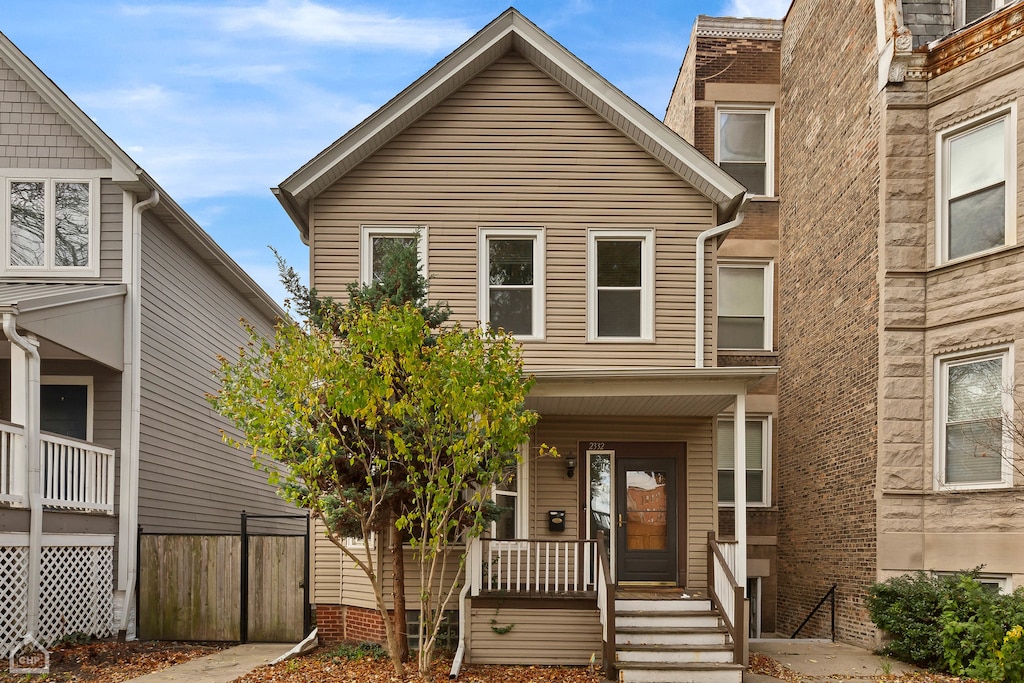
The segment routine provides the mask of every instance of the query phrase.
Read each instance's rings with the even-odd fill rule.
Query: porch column
[[[734,493],[735,537],[737,542],[735,576],[737,582],[746,592],[747,576],[747,530],[746,477],[745,462],[746,458],[745,423],[745,394],[737,394],[735,398],[734,421]]]

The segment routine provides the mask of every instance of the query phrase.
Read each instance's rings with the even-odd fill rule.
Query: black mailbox
[[[548,510],[549,518],[549,531],[559,531],[557,532],[565,531],[565,510]]]

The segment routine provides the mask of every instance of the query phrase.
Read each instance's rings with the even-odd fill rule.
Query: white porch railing
[[[52,434],[41,434],[42,502],[44,506],[67,509],[113,513],[114,489],[114,470],[115,454],[113,450],[100,447],[90,443]]]
[[[24,452],[22,441],[24,437],[24,429],[20,426],[6,422],[0,421],[0,502],[23,506],[26,501],[25,496],[26,492],[25,481],[26,467],[21,456]]]
[[[745,588],[737,584],[735,577],[738,543],[734,542],[715,541],[714,532],[708,532],[708,573],[709,595],[719,610],[734,643],[734,663],[746,664],[746,648],[747,628]]]
[[[597,542],[590,540],[558,541],[540,540],[506,540],[480,539],[479,560],[471,565],[471,579],[472,593],[475,597],[482,591],[496,591],[552,594],[596,591],[598,578],[597,563]]]

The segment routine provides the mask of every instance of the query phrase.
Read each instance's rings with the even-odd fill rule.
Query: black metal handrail
[[[827,600],[831,599],[831,639],[834,643],[836,639],[835,604],[835,592],[838,584],[832,584],[830,588],[826,593],[819,601],[792,635],[790,639],[795,639],[804,626],[809,622]]]

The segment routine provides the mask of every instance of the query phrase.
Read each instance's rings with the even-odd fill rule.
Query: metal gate
[[[139,580],[136,605],[140,638],[160,640],[197,640],[259,642],[298,642],[310,631],[309,593],[309,520],[307,515],[251,515],[242,511],[240,534],[161,534],[139,533]],[[265,520],[303,520],[302,533],[267,532],[254,533],[253,524],[259,525]]]

